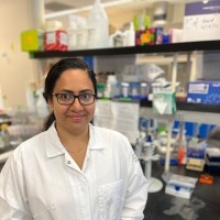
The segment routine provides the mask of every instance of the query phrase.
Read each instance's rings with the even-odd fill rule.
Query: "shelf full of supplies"
[[[220,41],[218,40],[216,41],[205,41],[193,42],[175,43],[171,44],[149,45],[142,46],[126,47],[106,48],[96,49],[87,49],[83,50],[67,51],[41,51],[31,52],[30,55],[31,58],[41,59],[45,58],[66,57],[89,56],[97,56],[120,55],[142,54],[163,53],[172,53],[177,52],[182,53],[186,52],[199,51],[212,50],[212,51],[216,50],[220,50]]]

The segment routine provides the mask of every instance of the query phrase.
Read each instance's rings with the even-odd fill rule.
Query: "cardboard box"
[[[217,105],[220,104],[220,81],[194,81],[188,83],[187,100],[188,103],[196,103],[209,104],[213,104]]]
[[[183,41],[187,42],[198,41],[205,41],[216,40],[220,39],[220,25],[219,21],[220,17],[220,13],[219,6],[220,8],[219,0],[211,0],[213,1],[209,1],[205,4],[201,1],[194,2],[188,3],[185,6],[185,14],[183,28]]]
[[[208,173],[213,174],[220,174],[220,149],[218,148],[208,148],[206,152],[206,169]]]
[[[43,32],[39,30],[35,29],[31,30],[28,30],[21,33],[21,50],[24,51],[32,52],[35,51],[42,51],[43,49]]]
[[[175,92],[170,91],[162,89],[155,89],[153,92],[153,112],[156,113],[168,115],[172,115],[175,113],[176,109],[176,97]]]

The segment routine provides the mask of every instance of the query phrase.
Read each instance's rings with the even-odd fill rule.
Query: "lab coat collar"
[[[89,143],[88,145],[89,149],[94,149],[99,150],[104,149],[104,148],[106,144],[105,144],[103,139],[99,130],[100,129],[96,127],[91,124],[89,124],[89,132],[90,136]]]
[[[57,132],[55,128],[55,123],[53,123],[49,129],[45,132],[47,133],[46,138],[45,145],[46,143],[46,153],[47,157],[53,157],[64,154],[66,152],[64,147],[61,142],[58,136]],[[102,137],[98,129],[99,128],[97,128],[91,124],[89,124],[89,132],[90,136],[89,140],[88,147],[90,150],[99,150],[104,149],[105,145]]]
[[[45,143],[46,147],[46,153],[47,157],[54,157],[65,153],[65,151],[64,147],[61,142],[58,136],[57,132],[55,128],[55,123],[53,123],[50,128],[46,131],[46,139]]]

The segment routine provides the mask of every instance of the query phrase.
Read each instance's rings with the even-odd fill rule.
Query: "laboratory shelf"
[[[164,53],[176,53],[174,52],[182,53],[196,51],[212,50],[212,51],[216,50],[220,50],[220,42],[219,40],[217,41],[207,41],[193,42],[175,43],[171,44],[153,45],[138,46],[130,47],[113,48],[91,49],[84,50],[66,51],[42,51],[34,52],[30,53],[30,57],[39,59],[42,58],[68,57],[87,56],[98,56],[119,55],[143,54]]]
[[[195,51],[201,51],[208,52],[212,51],[212,53],[220,51],[220,39],[215,41],[209,41],[189,42],[169,44],[157,45],[150,45],[129,47],[115,48],[91,49],[84,50],[66,51],[48,51],[34,52],[30,53],[30,57],[34,59],[42,59],[60,57],[68,57],[91,56],[103,56],[124,55],[147,54],[169,54],[173,55],[173,53],[189,53]],[[218,115],[220,112],[220,105],[210,105],[198,104],[182,102],[177,102],[177,111],[188,114],[191,119],[191,115],[198,115],[208,113],[207,117],[212,117],[213,119],[217,116],[220,118]],[[141,103],[140,107],[152,107],[152,102],[144,100]]]
[[[216,113],[220,113],[220,105],[210,105],[206,104],[190,103],[179,101],[177,101],[176,106],[177,106],[177,110],[187,111],[202,112]],[[140,105],[142,107],[152,107],[152,101],[145,100],[141,100]]]

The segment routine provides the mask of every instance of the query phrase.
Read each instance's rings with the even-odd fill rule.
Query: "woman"
[[[45,81],[44,97],[47,102],[52,113],[47,121],[45,131],[21,144],[13,153],[4,167],[0,176],[0,220],[7,220],[32,219],[39,220],[106,220],[133,219],[142,220],[147,197],[147,184],[139,163],[126,137],[115,131],[96,127],[90,124],[94,114],[96,97],[96,82],[95,75],[84,61],[76,58],[68,58],[60,61],[51,68]]]

